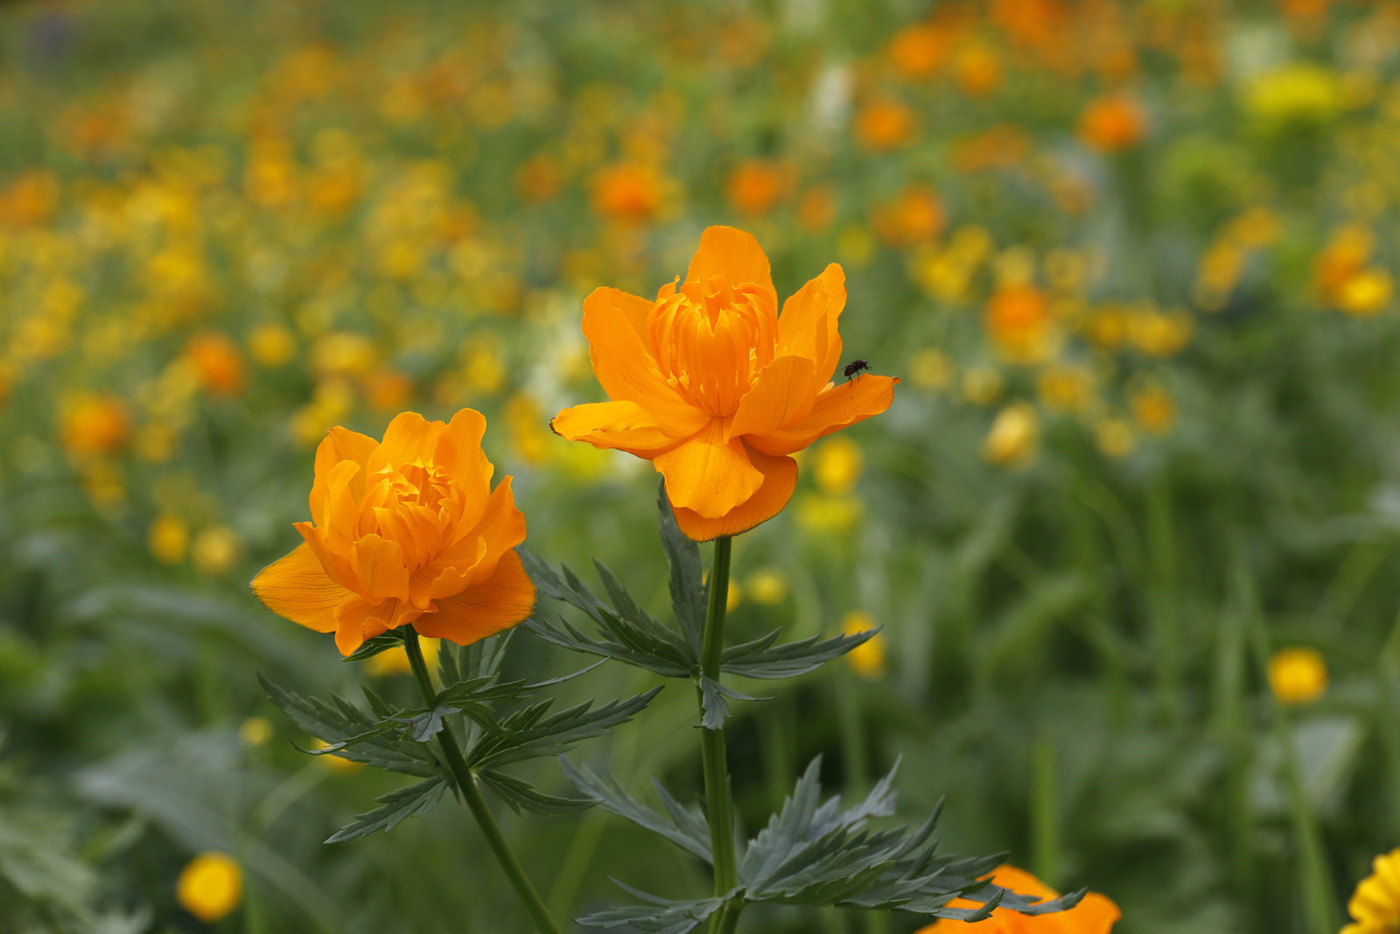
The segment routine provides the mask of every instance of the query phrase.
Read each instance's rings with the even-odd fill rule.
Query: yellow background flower
[[[242,871],[237,862],[225,853],[212,851],[199,854],[187,864],[179,875],[176,886],[177,901],[184,909],[205,923],[213,923],[225,917],[238,906],[242,895]]]

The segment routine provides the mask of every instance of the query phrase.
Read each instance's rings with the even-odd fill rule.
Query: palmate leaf
[[[422,815],[436,807],[448,786],[443,778],[435,777],[415,784],[394,790],[375,800],[383,802],[382,806],[360,815],[325,841],[329,843],[341,842],[363,836],[381,830],[390,830],[409,817]]]
[[[271,701],[301,728],[332,746],[336,755],[389,770],[426,779],[440,773],[432,750],[399,734],[404,724],[385,721],[392,716],[401,716],[403,712],[390,708],[372,692],[365,691],[374,714],[360,710],[334,694],[329,701],[303,696],[283,688],[260,674],[259,680]]]
[[[872,818],[891,815],[894,810],[893,769],[855,806],[842,812],[837,798],[818,804],[820,758],[811,763],[782,809],[749,845],[738,869],[746,900],[806,905],[898,909],[943,918],[974,921],[986,917],[997,904],[1034,914],[1071,907],[1083,893],[1032,906],[1033,901],[982,880],[1001,862],[1001,855],[969,859],[937,856],[932,836],[939,812],[917,827],[898,827],[874,832],[866,826]],[[957,896],[981,903],[979,908],[954,907],[949,904]]]
[[[610,776],[600,776],[586,767],[577,767],[562,757],[559,763],[565,775],[581,793],[597,803],[602,808],[635,824],[658,834],[707,863],[713,862],[708,825],[704,816],[697,808],[686,808],[674,799],[659,782],[653,782],[666,811],[665,816],[638,802],[626,793],[617,781]]]
[[[717,897],[684,901],[663,899],[617,883],[622,888],[647,904],[609,909],[577,919],[579,926],[597,928],[625,927],[648,934],[686,934],[694,930],[723,905],[725,899]]]
[[[827,662],[844,655],[867,641],[879,632],[879,628],[862,632],[823,639],[819,635],[786,644],[774,644],[781,633],[775,630],[758,639],[726,648],[723,653],[722,670],[727,673],[759,679],[783,679],[811,672]]]
[[[550,795],[539,791],[527,782],[501,772],[487,769],[476,773],[482,784],[493,792],[502,801],[518,813],[522,811],[544,814],[568,813],[592,807],[596,802],[591,798],[576,798]]]
[[[1072,907],[1083,896],[1081,892],[1043,903],[984,881],[1002,861],[1001,854],[971,859],[937,855],[933,833],[939,812],[917,827],[898,826],[877,831],[868,827],[870,820],[894,814],[893,769],[859,803],[843,811],[837,798],[820,801],[820,757],[809,765],[781,810],[747,846],[738,865],[739,887],[727,897],[745,902],[907,911],[937,918],[976,921],[986,918],[998,905],[1033,915]],[[703,860],[710,861],[708,825],[698,810],[681,808],[658,784],[658,790],[667,809],[666,817],[628,797],[615,780],[563,763],[564,772],[583,794],[593,797],[601,807],[662,836]],[[673,902],[635,893],[650,905],[591,915],[586,924],[599,927],[633,924],[668,905],[666,923],[678,925],[657,930],[690,931],[694,923],[681,907],[703,904]]]
[[[616,700],[595,708],[590,700],[552,716],[546,716],[553,701],[546,700],[510,714],[475,736],[466,753],[466,762],[474,769],[489,766],[496,767],[533,758],[557,755],[570,749],[582,740],[603,734],[612,728],[629,720],[652,700],[660,690],[660,686],[626,700]]]

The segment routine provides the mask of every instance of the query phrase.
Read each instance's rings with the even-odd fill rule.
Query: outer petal
[[[817,375],[824,380],[831,378],[841,357],[842,342],[838,332],[838,321],[846,300],[845,278],[842,267],[831,263],[819,276],[811,280],[785,302],[778,320],[778,354],[795,354],[813,359]]]
[[[777,455],[790,454],[805,448],[821,437],[885,411],[893,400],[893,386],[900,382],[897,378],[866,374],[844,383],[836,385],[818,394],[816,403],[811,412],[801,419],[766,436],[749,436],[745,440],[750,447],[768,454]]]
[[[327,543],[325,531],[307,522],[298,522],[293,525],[301,535],[315,558],[330,578],[347,590],[359,591],[362,587],[348,554],[335,551]]]
[[[602,449],[617,449],[647,460],[676,446],[684,437],[674,437],[666,432],[679,430],[682,426],[662,424],[651,412],[632,402],[620,401],[579,405],[562,410],[551,422],[551,427],[556,433],[569,440],[582,440]]]
[[[662,423],[670,425],[695,425],[704,418],[662,379],[645,338],[636,329],[628,309],[635,309],[635,303],[643,300],[616,289],[598,288],[584,300],[583,331],[590,344],[590,357],[596,378],[613,401],[632,401],[651,411]]]
[[[745,435],[769,435],[784,425],[796,422],[810,412],[825,381],[817,382],[816,371],[811,360],[800,356],[782,356],[775,359],[760,371],[754,385],[741,399],[737,410],[726,432],[726,440]]]
[[[424,614],[414,621],[415,628],[421,635],[447,639],[461,645],[467,645],[499,632],[524,620],[532,613],[536,595],[536,587],[525,572],[519,555],[513,550],[502,555],[495,572],[486,580],[471,586],[451,597],[436,601],[437,612]]]
[[[366,640],[418,618],[424,612],[413,607],[406,601],[388,599],[375,606],[360,596],[353,596],[338,607],[336,613],[336,645],[343,655],[350,655]]]
[[[740,440],[724,441],[723,421],[716,419],[700,433],[670,451],[655,457],[653,461],[656,468],[666,479],[667,495],[673,507],[690,509],[706,517],[720,518],[752,497],[763,483],[764,474],[751,463],[748,452]]]
[[[310,495],[310,512],[314,520],[323,522],[323,511],[326,493],[326,484],[332,471],[338,464],[348,461],[363,467],[378,443],[374,438],[337,426],[330,429],[318,446],[315,457],[313,486]],[[363,469],[351,485],[351,494],[357,500],[363,497],[366,485]]]
[[[490,489],[490,482],[494,469],[481,447],[487,421],[481,413],[466,407],[454,415],[439,438],[432,456],[433,462],[451,476],[457,485],[477,495],[484,500]]]
[[[749,456],[754,466],[763,473],[763,482],[755,494],[723,516],[716,518],[704,517],[690,508],[674,507],[678,526],[685,535],[695,541],[707,541],[723,536],[735,535],[748,530],[773,517],[784,508],[795,490],[797,479],[797,464],[791,457],[772,457],[750,449]]]
[[[734,288],[749,283],[760,287],[772,297],[772,307],[777,307],[776,294],[773,286],[769,261],[755,237],[749,233],[727,226],[711,226],[702,233],[700,244],[690,264],[685,282],[707,282],[711,276],[721,276]]]
[[[260,571],[251,583],[252,591],[264,605],[285,618],[318,632],[330,632],[336,629],[335,608],[353,595],[330,578],[310,547],[304,542],[287,555]]]

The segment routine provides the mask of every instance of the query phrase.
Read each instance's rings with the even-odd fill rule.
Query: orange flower
[[[1107,934],[1122,915],[1116,904],[1105,896],[1090,891],[1074,908],[1067,911],[1038,915],[1025,915],[1009,909],[997,908],[986,921],[972,923],[943,919],[921,930],[917,934],[1036,934]],[[1056,898],[1058,894],[1029,873],[1009,865],[1002,865],[990,877],[995,884],[1023,895],[1044,899]],[[954,899],[952,907],[977,908],[979,904],[965,899]]]
[[[914,111],[901,101],[891,98],[877,98],[867,103],[860,111],[856,118],[855,135],[863,147],[875,152],[883,152],[901,147],[912,141],[916,128]]]
[[[907,26],[894,35],[888,47],[888,56],[896,71],[906,78],[923,78],[935,74],[942,66],[949,52],[954,36],[950,31],[932,22],[926,22]]]
[[[514,502],[510,476],[490,491],[493,468],[480,447],[486,420],[477,411],[462,409],[446,424],[409,412],[398,415],[386,429],[383,442],[340,427],[332,428],[317,450],[309,507],[314,521],[295,524],[306,542],[262,571],[251,583],[256,596],[274,612],[319,632],[335,632],[337,648],[348,656],[367,639],[410,622],[420,634],[468,645],[520,622],[532,612],[536,591],[513,548],[525,538],[525,521]]]
[[[791,455],[824,436],[887,409],[898,379],[864,373],[852,379],[831,382],[843,355],[837,324],[846,298],[843,269],[833,263],[784,303],[780,317],[768,260],[753,235],[725,226],[705,230],[686,277],[662,288],[655,302],[611,288],[598,288],[584,302],[583,330],[590,343],[593,371],[612,401],[571,407],[559,413],[551,423],[558,435],[647,458],[665,478],[667,494],[683,532],[697,542],[737,534],[773,517],[785,506],[795,489],[797,466]]]
[[[192,337],[186,345],[185,357],[192,367],[201,385],[209,392],[224,396],[236,396],[242,392],[246,381],[244,361],[233,341],[222,333],[201,333]]]
[[[618,163],[597,169],[592,179],[592,197],[593,207],[598,216],[628,226],[641,225],[654,219],[661,210],[665,193],[665,182],[660,172],[650,166],[633,163]]]
[[[909,185],[894,200],[878,208],[871,219],[875,229],[886,242],[897,247],[906,247],[933,239],[942,230],[945,220],[941,201],[935,191],[924,185]]]
[[[738,212],[749,215],[760,216],[768,213],[784,195],[789,186],[790,168],[782,163],[761,159],[751,159],[741,163],[731,172],[726,187],[726,193],[730,202]]]
[[[990,297],[984,315],[984,326],[998,350],[1008,360],[1018,363],[1029,363],[1045,358],[1053,346],[1053,323],[1049,301],[1045,294],[1033,285],[1005,285]]]
[[[1142,106],[1130,95],[1117,93],[1097,98],[1088,105],[1081,116],[1078,127],[1078,135],[1085,145],[1103,152],[1117,152],[1137,145],[1144,137],[1146,130],[1146,118]]]
[[[125,444],[130,434],[131,424],[126,404],[114,397],[83,394],[74,398],[64,405],[61,415],[60,438],[63,446],[73,457],[84,458],[113,453]]]

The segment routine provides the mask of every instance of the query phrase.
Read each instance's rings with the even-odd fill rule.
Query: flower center
[[[445,539],[455,528],[464,511],[463,492],[442,469],[432,463],[419,459],[409,464],[383,467],[372,479],[360,518],[360,535],[375,534],[399,544],[410,572],[421,566],[448,543]]]
[[[658,302],[647,317],[652,350],[663,379],[694,406],[717,417],[733,416],[743,395],[750,389],[759,371],[772,360],[777,336],[776,313],[771,296],[751,285],[732,286],[720,276],[713,276],[706,282],[686,282],[676,293]]]

